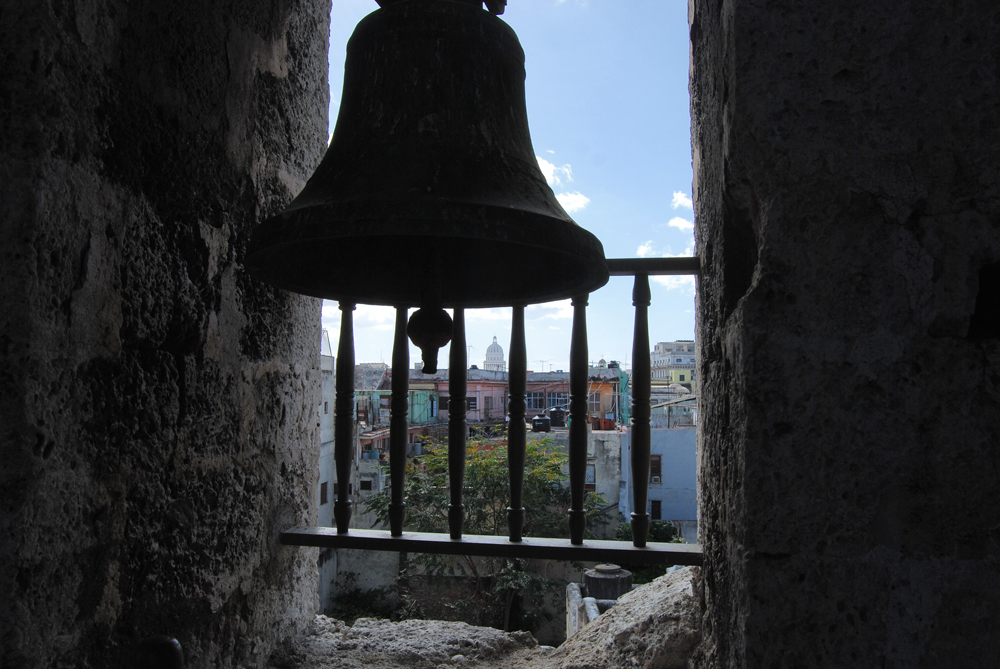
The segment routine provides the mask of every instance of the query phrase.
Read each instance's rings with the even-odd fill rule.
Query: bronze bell
[[[348,43],[343,97],[333,139],[321,163],[300,194],[284,211],[257,227],[249,245],[246,264],[256,277],[290,291],[334,300],[398,306],[489,307],[550,301],[592,291],[607,283],[608,273],[602,243],[568,217],[541,175],[529,137],[524,94],[524,53],[512,28],[475,2],[453,0],[403,0],[384,4],[360,22]]]

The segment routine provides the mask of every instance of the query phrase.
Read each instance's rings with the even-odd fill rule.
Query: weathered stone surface
[[[996,323],[1000,245],[1000,53],[991,46],[1000,27],[1000,6],[990,2],[818,3],[693,0],[690,5],[697,254],[702,258],[698,316],[701,392],[701,528],[705,549],[706,663],[717,667],[808,666],[988,666],[1000,655],[1000,479],[997,475],[1000,432],[1000,329]]]
[[[4,61],[0,156],[0,488],[0,663],[5,667],[120,667],[142,637],[167,633],[182,640],[189,667],[258,666],[278,639],[299,629],[315,612],[315,551],[279,547],[278,530],[314,518],[319,302],[269,289],[247,277],[240,262],[251,228],[290,199],[321,156],[326,139],[328,2],[206,2],[38,2],[13,0],[0,12],[0,60]]]
[[[490,667],[507,667],[518,666],[517,654],[537,646],[533,636],[524,632],[506,633],[493,628],[471,626],[465,623],[415,620],[396,623],[370,619],[358,619],[352,627],[342,622],[320,615],[316,619],[308,636],[298,638],[287,644],[272,656],[269,667],[273,669],[358,669],[392,667],[413,667],[419,669],[434,669],[441,666]]]
[[[616,605],[556,649],[538,647],[532,635],[522,632],[506,633],[496,629],[451,622],[414,620],[397,623],[360,618],[353,626],[319,615],[308,635],[290,640],[271,657],[269,669],[380,669],[384,667],[412,667],[420,669],[460,666],[493,669],[520,667],[528,669],[613,669],[629,667],[652,669],[682,669],[690,666],[700,639],[701,603],[697,582],[699,569],[685,567],[622,596]]]
[[[624,667],[641,667],[647,669],[682,669],[693,665],[693,657],[701,638],[701,600],[698,588],[699,568],[689,567],[673,572],[620,597],[615,605],[545,657],[532,658],[527,666],[566,669],[600,669]]]

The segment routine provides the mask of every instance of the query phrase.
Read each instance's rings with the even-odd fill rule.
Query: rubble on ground
[[[532,636],[525,632],[508,632],[456,622],[413,620],[398,622],[360,618],[352,626],[321,615],[317,617],[309,634],[289,642],[272,656],[268,669],[383,669],[387,667],[412,667],[418,669],[443,669],[459,666],[471,669],[523,668],[528,669],[607,669],[640,667],[644,669],[680,669],[694,666],[692,658],[700,641],[701,606],[698,591],[698,569],[689,567],[668,574],[619,598],[618,603],[556,649],[540,647]]]

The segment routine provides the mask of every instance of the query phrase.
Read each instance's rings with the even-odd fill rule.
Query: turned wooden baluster
[[[586,513],[584,509],[586,467],[587,463],[588,419],[588,350],[586,320],[586,311],[588,294],[573,297],[572,303],[574,310],[570,352],[570,415],[569,438],[569,472],[571,496],[571,505],[569,511],[570,540],[572,544],[582,544],[586,527]]]
[[[526,379],[527,357],[525,339],[524,306],[514,306],[513,312],[511,342],[510,346],[508,446],[508,463],[510,487],[510,506],[507,510],[507,516],[510,542],[518,542],[522,541],[525,516],[523,504],[523,494],[524,472],[526,460],[526,429],[525,425],[526,407]]]
[[[649,515],[646,511],[648,495],[650,456],[650,403],[651,385],[648,325],[648,309],[651,297],[647,274],[636,274],[633,292],[633,302],[636,311],[635,315],[633,349],[631,457],[631,472],[633,484],[633,510],[630,521],[634,547],[646,546],[649,528]]]
[[[338,356],[336,361],[335,434],[334,456],[338,487],[337,498],[334,505],[334,515],[338,533],[348,533],[352,512],[352,502],[349,495],[351,486],[351,473],[354,456],[354,379],[355,355],[353,333],[353,312],[356,307],[354,303],[340,302],[339,307],[342,312]]]
[[[392,359],[392,373],[390,411],[390,432],[389,455],[391,502],[389,506],[389,516],[391,536],[402,536],[405,514],[404,483],[408,434],[408,418],[407,413],[409,406],[408,390],[409,370],[409,345],[407,337],[407,308],[399,305],[396,309],[396,317]]]
[[[464,309],[455,307],[453,317],[453,330],[450,349],[449,366],[449,434],[448,457],[450,492],[450,502],[448,511],[449,531],[452,539],[461,539],[464,519],[463,493],[466,453],[467,426],[466,422],[467,368],[467,356],[464,317]]]

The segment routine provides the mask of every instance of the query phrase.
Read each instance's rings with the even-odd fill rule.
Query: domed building
[[[505,371],[506,367],[503,348],[498,343],[495,335],[492,344],[486,349],[486,356],[484,364],[484,370]]]

